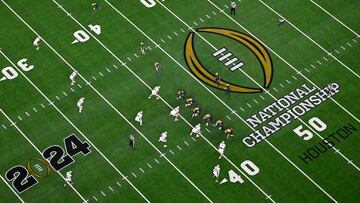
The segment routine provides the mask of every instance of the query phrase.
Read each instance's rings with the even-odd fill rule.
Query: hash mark
[[[175,32],[173,33],[177,36],[179,36],[177,32]]]
[[[209,129],[207,128],[206,127],[206,131],[210,133],[211,133]]]
[[[312,63],[310,66],[314,69],[316,68],[316,65],[315,67]]]
[[[258,101],[254,99],[253,100],[257,105],[258,103]]]
[[[329,60],[325,57],[322,58],[326,61],[327,61]]]
[[[103,73],[99,72],[99,76],[100,75],[103,77],[104,76]]]
[[[342,46],[340,47],[344,50],[346,50],[346,48]]]
[[[355,39],[352,40],[356,43],[357,43],[357,40]]]
[[[60,99],[57,95],[56,98],[57,100],[61,100]]]
[[[113,192],[114,191],[113,188],[112,189],[109,185],[108,188]]]
[[[160,40],[164,43],[166,42],[162,39]]]
[[[79,88],[83,88],[82,87],[79,83],[78,86]]]
[[[181,28],[180,30],[183,32],[186,32]]]
[[[195,142],[196,142],[196,139],[193,137],[190,138]]]
[[[306,67],[305,70],[305,71],[310,72]]]
[[[227,115],[226,114],[227,119],[231,120],[231,118]]]
[[[178,144],[177,147],[179,150],[183,150],[182,149]]]
[[[319,61],[316,62],[320,65],[321,65],[323,64]]]
[[[19,115],[18,118],[21,122],[22,120],[22,119]]]
[[[292,83],[288,80],[285,81],[289,84],[290,84]]]
[[[274,87],[273,89],[277,92],[279,91]]]
[[[5,129],[7,129],[5,125],[2,124],[2,127]]]
[[[293,74],[292,76],[296,81],[297,79]]]
[[[132,172],[132,175],[136,178],[137,178],[136,174]]]
[[[148,162],[147,165],[149,168],[153,168],[152,167]]]
[[[336,48],[335,51],[336,53],[340,54],[340,53]]]
[[[215,11],[213,11],[211,12],[215,15],[217,15]]]
[[[30,117],[29,113],[27,112],[24,113],[29,117]]]
[[[101,193],[105,198],[106,194],[102,191],[101,192]]]
[[[64,92],[63,90],[63,95],[65,96],[69,96]]]
[[[168,34],[167,36],[171,41],[172,39]]]
[[[205,16],[209,19],[210,19],[212,18],[208,15]]]
[[[247,105],[249,108],[253,108],[252,107],[248,102]]]
[[[175,153],[171,150],[169,150],[171,154],[175,155],[173,154]]]
[[[193,24],[195,24],[197,26],[198,25],[194,20]]]
[[[239,107],[241,111],[245,112],[245,110],[241,107]]]
[[[93,198],[95,201],[98,201],[96,197],[94,195]]]
[[[120,187],[123,186],[118,182],[116,180],[116,184]]]
[[[91,77],[95,80],[97,80],[95,76],[93,76]]]
[[[351,47],[352,45],[349,43],[346,44]]]
[[[260,97],[262,100],[266,100],[265,99],[261,94]]]
[[[200,21],[204,22],[204,21],[201,17],[200,19],[199,17]]]
[[[107,67],[106,69],[110,74],[111,71],[111,69],[110,71]],[[135,55],[137,56],[136,53]]]
[[[130,61],[133,61],[128,57],[126,58]]]
[[[144,173],[144,170],[141,168],[138,169],[143,173]]]
[[[188,147],[189,145],[185,140],[184,142]]]
[[[72,88],[69,89],[73,92],[74,92],[76,91]]]
[[[113,66],[115,69],[119,69],[118,68],[114,63]],[[125,66],[126,64],[127,63],[122,63],[122,66]]]
[[[43,107],[41,108],[45,108],[45,106],[43,104],[39,104]]]
[[[155,160],[154,158],[155,162],[159,164],[159,162],[155,157]]]

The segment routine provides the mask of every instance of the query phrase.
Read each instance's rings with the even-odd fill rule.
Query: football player
[[[285,20],[282,18],[281,18],[278,20],[279,24],[278,23],[279,26],[285,23]]]
[[[216,71],[215,76],[215,84],[216,82],[219,87],[221,79],[218,73]]]
[[[77,107],[79,108],[79,113],[83,113],[82,112],[84,106],[84,102],[85,98],[83,97],[79,99],[77,103]]]
[[[204,115],[203,119],[206,123],[206,126],[208,126],[210,122],[211,125],[213,122],[211,114],[207,113],[206,115],[205,113],[205,117]]]
[[[185,107],[194,106],[195,102],[196,101],[192,98],[187,98],[189,99],[186,99]]]
[[[177,106],[172,110],[171,110],[170,114],[168,115],[170,115],[174,117],[175,117],[175,121],[178,121],[178,118],[180,114],[179,113],[180,108],[181,107]]]
[[[237,5],[233,0],[230,4],[230,15],[235,15],[236,7],[237,9]]]
[[[334,90],[332,85],[330,82],[327,86],[328,97],[330,97],[334,94]]]
[[[39,48],[41,40],[40,36],[37,36],[35,40],[33,42],[33,46],[37,47],[36,48],[36,50],[39,50]]]
[[[201,124],[198,124],[194,127],[193,128],[190,134],[191,136],[193,133],[196,134],[196,137],[200,137],[201,129]]]
[[[196,107],[192,109],[192,116],[193,118],[199,116],[199,115],[201,112],[201,108],[200,107]]]
[[[213,177],[217,178],[216,179],[215,183],[219,182],[218,181],[218,180],[220,173],[220,165],[218,164],[214,167],[213,172]]]
[[[223,130],[223,128],[224,124],[222,120],[221,121],[220,119],[216,121],[214,127],[218,128],[219,130]]]
[[[77,71],[73,71],[69,77],[71,81],[71,85],[74,85],[75,84],[77,75]]]
[[[143,111],[139,111],[141,112],[138,112],[135,118],[135,121],[138,122],[139,122],[140,126],[143,126]]]
[[[93,4],[92,2],[92,8],[95,13],[97,11],[99,6],[98,7],[98,3],[94,2]]]
[[[152,96],[155,96],[157,100],[158,99],[160,98],[158,92],[159,94],[160,88],[160,86],[156,86],[152,91],[151,95],[147,98],[150,99],[151,99]]]
[[[234,136],[233,134],[234,130],[231,128],[227,128],[227,130],[226,128],[224,132],[227,140],[230,138],[228,137],[233,137]]]
[[[135,136],[131,134],[129,140],[129,145],[134,151],[135,147]]]
[[[177,99],[184,99],[185,97],[185,93],[186,95],[185,91],[181,90],[180,89],[177,93]]]
[[[228,84],[227,83],[225,88],[224,88],[226,92],[226,96],[230,97],[230,93],[231,93],[230,89],[230,85]]]
[[[146,50],[146,46],[145,43],[141,42],[140,45],[140,50],[141,54],[143,54],[144,55]]]
[[[160,136],[159,141],[160,142],[166,143],[167,142],[167,138],[168,134],[167,131],[163,131],[165,132],[162,132]],[[164,144],[164,147],[166,147],[168,146]]]
[[[66,172],[65,182],[64,185],[65,188],[67,184],[70,184],[68,185],[73,184],[72,181],[72,171],[68,171],[69,172]]]
[[[220,153],[219,159],[221,159],[224,154],[224,152],[226,145],[224,141],[222,141],[219,145],[218,149],[219,155]]]
[[[157,73],[158,72],[161,70],[161,64],[157,62],[154,63],[154,67]]]

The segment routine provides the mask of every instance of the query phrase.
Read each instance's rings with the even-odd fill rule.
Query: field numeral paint
[[[241,165],[240,164],[242,170],[245,171],[247,175],[253,176],[257,175],[260,171],[260,170],[253,162],[249,160],[246,160],[242,162]],[[228,170],[229,181],[232,183],[240,183],[240,184],[244,183],[244,181],[241,176],[234,171],[235,170],[230,170],[229,172]],[[227,182],[227,179],[225,178],[220,182],[223,183]]]
[[[148,8],[152,8],[152,7],[156,6],[156,1],[154,0],[140,0],[140,1],[144,6]],[[165,0],[162,0],[163,3]]]
[[[313,128],[317,131],[320,132],[324,131],[327,127],[327,125],[321,120],[317,117],[312,117],[308,122],[312,128]],[[304,129],[303,131],[303,125],[301,125],[299,126],[293,130],[298,136],[303,137],[304,140],[307,141],[313,138],[313,134],[310,130]]]
[[[0,76],[0,81],[11,80],[12,80],[18,77],[19,75],[19,74],[14,67],[8,66],[1,70],[1,72],[3,75],[3,77]],[[17,62],[17,66],[22,70],[26,72],[31,71],[34,67],[34,65],[29,65],[25,62],[27,62],[27,60],[25,57]]]
[[[75,40],[70,44],[74,44],[79,42],[83,43],[89,40],[90,38],[90,36],[83,30],[79,30],[75,32],[74,32],[73,36],[74,34]],[[99,25],[93,25],[92,24],[88,25],[88,26],[92,32],[93,31],[95,34],[100,35],[101,33],[101,26]]]
[[[59,171],[75,162],[74,157],[80,153],[85,156],[91,153],[90,146],[89,142],[82,142],[76,135],[72,134],[64,139],[65,151],[61,146],[57,145],[53,145],[46,148],[42,153],[44,160],[42,160],[47,163],[43,165],[48,168],[48,176],[52,168],[57,171]],[[20,165],[16,165],[7,171],[5,175],[6,179],[11,182],[13,186],[18,193],[21,193],[30,188],[36,185],[39,181],[34,177],[40,178],[47,177],[45,176],[41,176],[41,174],[35,173],[32,165],[28,165],[28,169]],[[42,171],[41,165],[40,167],[37,163],[34,167],[39,171]],[[32,160],[41,160],[38,158],[33,158]]]

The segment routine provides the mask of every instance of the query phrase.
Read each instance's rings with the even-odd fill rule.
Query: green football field
[[[0,0],[0,176],[0,202],[65,202],[224,202],[228,203],[251,202],[358,202],[360,198],[360,69],[359,65],[360,49],[360,0],[236,0],[236,14],[231,14],[229,0],[111,0],[97,1],[96,10],[92,6],[93,1],[65,0],[38,0],[32,1]],[[169,113],[175,106],[180,106],[180,116],[177,122]],[[158,96],[147,99],[155,86],[161,86]],[[223,156],[219,158],[218,146],[224,140],[226,145]],[[143,127],[134,119],[139,111],[143,112]],[[190,135],[194,126],[201,123],[201,133]],[[206,126],[203,117],[211,113],[213,122]],[[168,132],[167,143],[158,140],[163,131]],[[185,90],[185,99],[176,99],[179,90]],[[81,114],[77,105],[80,98],[85,98]],[[218,178],[213,176],[213,168],[218,165],[220,169]],[[218,120],[224,121],[223,129],[218,129],[214,123]],[[185,107],[187,98],[195,99],[193,106]],[[193,117],[193,107],[200,107],[200,115]],[[224,129],[233,129],[232,135],[227,140]],[[69,77],[75,70],[77,74],[73,86]],[[135,136],[134,150],[129,144],[130,135]],[[67,181],[68,171],[72,171],[72,182]],[[162,66],[159,72],[154,67],[156,61]],[[38,45],[33,45],[34,39],[40,39]],[[215,80],[215,72],[221,77]]]

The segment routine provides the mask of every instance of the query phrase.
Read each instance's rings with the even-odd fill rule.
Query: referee
[[[129,145],[134,151],[135,147],[135,136],[131,134],[130,137],[129,141]]]
[[[234,15],[235,17],[235,11],[237,7],[237,5],[234,1],[230,3],[230,8],[231,10],[230,15]]]

